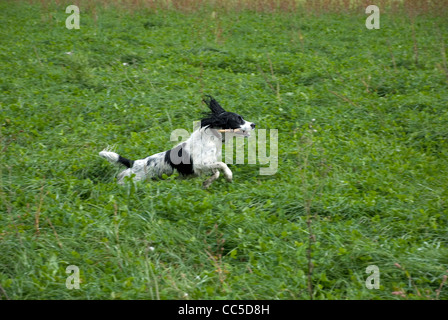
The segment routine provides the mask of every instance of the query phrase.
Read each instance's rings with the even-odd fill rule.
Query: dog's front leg
[[[218,162],[218,163],[223,171],[224,176],[225,178],[228,182],[232,182],[232,178],[233,176],[232,172],[226,164],[222,162]]]
[[[232,172],[227,165],[223,162],[218,162],[214,164],[213,167],[214,168],[221,170],[222,170],[223,173],[225,178],[228,182],[232,182]]]

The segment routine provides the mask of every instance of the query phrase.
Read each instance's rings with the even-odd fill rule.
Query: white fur
[[[110,152],[107,148],[99,153],[99,155],[107,160],[112,163],[116,163],[118,161],[119,157],[120,156],[116,153],[111,151]]]

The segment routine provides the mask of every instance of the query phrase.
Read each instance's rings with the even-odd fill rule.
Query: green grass
[[[366,14],[326,14],[316,15],[289,12],[215,11],[207,7],[190,13],[169,9],[128,11],[97,7],[81,8],[81,29],[65,29],[65,7],[14,2],[0,3],[0,18],[0,299],[448,299],[448,287],[441,285],[448,268],[448,161],[448,81],[447,60],[448,20],[424,15],[410,19],[408,15],[381,14],[381,30],[367,30],[365,24]],[[279,171],[273,176],[260,176],[259,165],[233,165],[234,183],[227,183],[222,177],[207,190],[202,189],[203,178],[180,180],[171,177],[165,180],[119,186],[114,181],[118,170],[97,155],[106,145],[115,145],[120,154],[136,159],[170,148],[170,133],[179,127],[190,131],[205,109],[201,102],[202,94],[213,94],[228,110],[238,112],[264,129],[279,129]],[[80,267],[81,290],[68,290],[65,285],[67,265]],[[366,289],[368,265],[380,267],[380,289]]]

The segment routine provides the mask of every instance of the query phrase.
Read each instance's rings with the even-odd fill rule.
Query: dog
[[[211,96],[206,96],[203,100],[210,110],[200,122],[200,127],[196,129],[186,141],[179,144],[170,150],[158,153],[139,160],[133,160],[127,159],[107,148],[100,152],[99,155],[114,164],[120,164],[128,167],[117,176],[117,180],[120,185],[124,182],[125,177],[129,177],[134,181],[139,181],[154,178],[162,178],[163,174],[169,176],[176,171],[183,177],[210,175],[208,179],[203,182],[203,186],[205,189],[209,188],[213,181],[219,178],[221,171],[227,181],[232,182],[233,173],[226,164],[221,161],[222,153],[221,147],[226,138],[233,138],[233,136],[240,136],[249,137],[252,130],[254,130],[256,125],[243,119],[239,114],[225,111],[217,101]]]

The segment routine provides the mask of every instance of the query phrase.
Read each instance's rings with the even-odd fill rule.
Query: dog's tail
[[[127,168],[131,168],[133,166],[134,162],[133,160],[128,160],[130,159],[125,158],[114,152],[109,150],[110,149],[105,149],[99,153],[99,155],[107,160],[111,163],[116,164],[121,164],[127,167]]]

